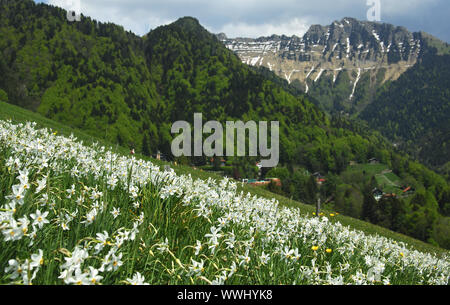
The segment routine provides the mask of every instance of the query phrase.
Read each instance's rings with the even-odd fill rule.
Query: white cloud
[[[443,2],[440,0],[385,0],[381,0],[381,8],[383,12],[392,15],[407,15],[412,12],[419,13],[424,10],[434,5],[439,2]]]
[[[222,32],[226,34],[230,38],[242,37],[257,38],[263,36],[269,36],[275,34],[280,35],[284,34],[290,36],[294,35],[298,36],[302,36],[309,29],[310,23],[306,19],[294,18],[290,20],[282,23],[274,23],[252,24],[245,23],[241,22],[235,23],[230,23],[226,24],[216,31],[214,32]]]
[[[367,0],[228,0],[48,0],[47,3],[73,10],[74,3],[80,2],[81,12],[85,15],[103,22],[112,22],[123,26],[126,30],[130,30],[139,35],[144,35],[152,28],[170,23],[181,17],[190,16],[197,18],[209,31],[216,33],[223,32],[230,37],[257,37],[275,34],[300,35],[306,31],[311,24],[329,25],[335,20],[340,20],[345,17],[352,17],[366,21],[368,7]],[[449,37],[448,23],[446,14],[450,8],[448,0],[381,0],[381,21],[404,26],[416,30],[423,30],[432,33],[444,33],[440,36]]]

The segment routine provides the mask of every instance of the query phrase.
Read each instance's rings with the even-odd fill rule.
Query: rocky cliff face
[[[377,88],[388,80],[395,80],[409,68],[415,64],[420,57],[423,44],[422,33],[410,33],[406,28],[380,23],[359,21],[352,18],[345,18],[327,26],[313,25],[303,37],[292,36],[292,37],[274,35],[269,37],[261,37],[257,39],[242,38],[230,39],[223,34],[217,36],[228,48],[236,53],[244,63],[254,66],[263,66],[269,69],[292,84],[302,89],[317,99],[323,108],[331,112],[336,111],[343,111],[349,113],[357,113],[361,111],[370,103]]]

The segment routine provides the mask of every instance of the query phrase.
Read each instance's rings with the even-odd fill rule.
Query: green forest
[[[117,25],[101,23],[83,15],[80,22],[67,22],[65,10],[27,0],[14,1],[0,0],[0,99],[37,112],[49,118],[149,156],[161,151],[170,160],[195,166],[207,165],[208,160],[204,157],[174,159],[170,152],[171,141],[175,136],[170,133],[172,123],[178,120],[193,121],[193,113],[202,112],[204,120],[280,121],[280,166],[268,173],[264,170],[263,176],[279,176],[283,183],[281,189],[272,190],[314,205],[318,192],[325,198],[333,197],[335,208],[345,214],[370,221],[443,247],[450,248],[448,239],[450,194],[448,180],[395,149],[381,134],[344,118],[328,116],[306,95],[265,71],[256,70],[245,65],[212,34],[203,28],[195,18],[185,17],[172,24],[155,29],[141,38]],[[350,161],[366,164],[372,158],[377,158],[403,180],[414,186],[416,193],[406,200],[401,199],[374,204],[371,191],[374,183],[370,176],[346,175]],[[242,158],[232,162],[235,176],[241,179],[255,174],[254,167],[249,165],[253,160]],[[319,190],[309,174],[320,171],[327,179],[327,183]]]
[[[449,84],[450,74],[450,55],[438,55],[437,48],[428,48],[419,63],[407,70],[397,81],[386,83],[377,94],[374,101],[361,113],[360,118],[368,122],[370,127],[378,129],[384,135],[400,146],[405,151],[429,165],[438,169],[447,163],[450,152],[450,88]]]

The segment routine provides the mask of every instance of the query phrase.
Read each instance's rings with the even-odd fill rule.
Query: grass
[[[347,168],[347,171],[352,172],[364,172],[367,174],[372,175],[379,174],[383,171],[388,169],[388,167],[386,165],[382,164],[356,164],[358,165],[351,166]]]
[[[97,142],[115,152],[123,154],[129,154],[129,149],[112,144],[81,131],[46,118],[38,114],[4,102],[0,102],[0,120],[6,120],[10,119],[14,122],[21,123],[28,121],[36,122],[38,126],[52,129],[62,135],[69,136],[72,134],[85,143],[89,144]],[[362,231],[368,234],[377,235],[389,238],[399,242],[404,242],[411,248],[422,252],[438,254],[436,255],[448,254],[447,250],[432,245],[369,223],[346,216],[340,215],[335,217],[330,217],[330,221],[339,221],[342,225],[351,227],[353,229]],[[293,207],[299,209],[301,213],[312,215],[315,211],[315,207],[301,203],[273,193],[261,188],[239,183],[238,190],[269,199],[275,198],[282,206]],[[195,179],[199,179],[206,180],[210,178],[217,181],[221,180],[222,177],[210,172],[195,170],[188,166],[178,165],[153,159],[137,154],[136,157],[145,160],[149,160],[153,163],[159,166],[169,165],[178,175],[190,175]],[[364,170],[368,173],[376,174],[386,169],[386,165],[380,164],[375,165],[369,164],[359,165],[348,168],[352,171],[359,171]],[[324,215],[328,215],[334,213],[334,211],[328,210],[323,210]]]
[[[400,187],[402,183],[401,179],[393,172],[382,173],[389,170],[388,166],[384,164],[359,164],[357,165],[349,167],[346,172],[355,173],[365,172],[368,176],[374,176],[379,187],[386,193],[394,193],[399,194],[400,190],[401,191]]]
[[[205,177],[195,180],[185,175],[176,175],[171,171],[162,171],[149,162],[105,151],[95,144],[89,147],[46,130],[38,130],[36,124],[20,126],[0,121],[0,247],[0,284],[97,284],[110,285],[140,283],[167,285],[206,284],[250,285],[373,284],[448,284],[450,264],[446,255],[441,259],[406,248],[402,242],[367,234],[376,226],[356,231],[341,225],[348,218],[331,216],[318,218],[309,217],[307,210],[313,208],[269,193],[264,190],[211,176],[207,173],[181,166],[174,167],[177,171]],[[283,205],[289,205],[294,208],[279,207],[265,197],[277,197]],[[240,195],[240,189],[252,193]],[[207,178],[221,181],[203,181]]]

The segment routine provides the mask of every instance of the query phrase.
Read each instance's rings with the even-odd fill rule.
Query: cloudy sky
[[[448,18],[450,14],[450,0],[444,0],[272,0],[121,0],[35,0],[69,9],[75,9],[78,1],[81,13],[103,22],[112,22],[121,25],[139,35],[143,35],[150,30],[162,25],[170,23],[181,17],[190,16],[197,18],[203,26],[213,33],[223,32],[229,37],[255,37],[277,34],[295,35],[300,36],[313,24],[329,25],[335,20],[340,20],[345,17],[352,17],[362,20],[367,20],[367,11],[374,6],[366,3],[379,1],[381,12],[381,22],[385,22],[403,26],[412,31],[422,30],[450,43],[450,28]]]

